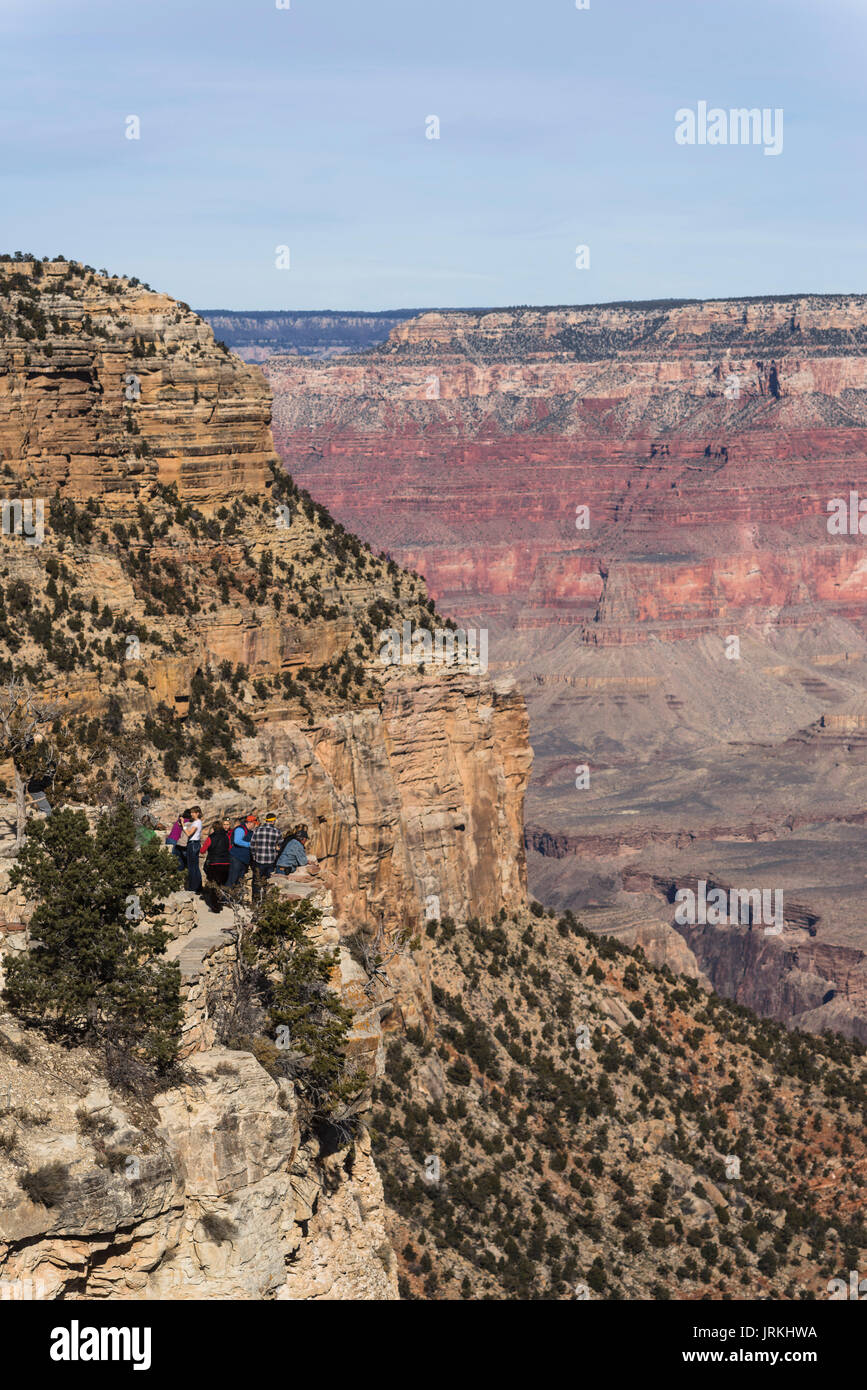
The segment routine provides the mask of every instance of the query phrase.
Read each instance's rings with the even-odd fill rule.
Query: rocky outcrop
[[[215,1048],[197,1053],[190,1083],[158,1096],[153,1107],[132,1106],[107,1088],[87,1057],[50,1048],[27,1035],[28,1062],[0,1058],[5,1107],[0,1119],[0,1277],[13,1291],[31,1280],[32,1296],[53,1299],[385,1299],[397,1297],[394,1260],[384,1234],[382,1192],[365,1140],[328,1158],[313,1140],[302,1146],[292,1085],[275,1083],[249,1054]]]
[[[176,484],[182,497],[194,502],[227,501],[261,485],[264,467],[274,452],[269,430],[270,398],[260,374],[216,346],[210,329],[184,305],[128,280],[102,276],[67,262],[0,262],[0,455],[43,493],[58,487],[77,497],[104,495],[110,506],[126,506],[155,483]],[[36,320],[38,337],[26,312],[32,304],[45,320]],[[31,291],[14,299],[19,277]]]
[[[242,671],[220,697],[247,720],[225,774],[190,792],[187,769],[157,776],[156,812],[172,817],[197,794],[206,815],[274,809],[284,823],[307,819],[341,919],[347,924],[417,930],[433,897],[444,915],[466,909],[493,911],[524,897],[523,800],[530,765],[524,705],[508,678],[491,683],[476,665],[387,667],[378,659],[382,628],[437,621],[421,584],[335,530],[329,518],[292,493],[274,493],[269,391],[259,369],[245,366],[215,343],[210,328],[186,307],[129,280],[106,277],[69,262],[0,261],[0,447],[10,491],[45,502],[44,534],[33,544],[21,523],[0,550],[0,579],[10,604],[23,592],[31,610],[45,602],[42,629],[15,619],[24,640],[7,666],[38,668],[41,693],[70,720],[104,716],[111,696],[120,702],[125,726],[139,731],[161,704],[188,730],[191,686],[201,672]],[[125,652],[123,638],[108,658],[105,630],[144,634]],[[63,657],[45,661],[45,645],[60,629],[70,640]],[[69,526],[66,505],[86,509],[84,519]]]

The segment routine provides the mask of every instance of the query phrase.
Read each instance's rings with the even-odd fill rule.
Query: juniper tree
[[[268,979],[265,1001],[271,1038],[286,1039],[283,1049],[278,1043],[276,1070],[293,1078],[312,1121],[325,1120],[345,1128],[369,1078],[363,1071],[347,1076],[345,1052],[353,1015],[331,987],[331,978],[340,953],[320,950],[310,935],[322,918],[321,910],[305,899],[288,900],[271,891],[257,912],[253,931],[247,939],[257,965]]]
[[[64,809],[35,824],[9,876],[37,902],[30,924],[31,950],[7,963],[4,1002],[22,1020],[64,1040],[103,1047],[110,1055],[124,1053],[163,1072],[176,1061],[181,1022],[180,979],[178,964],[162,960],[169,938],[159,917],[163,899],[176,883],[171,858],[156,841],[137,847],[133,815],[123,804],[101,816],[93,833],[83,812]]]

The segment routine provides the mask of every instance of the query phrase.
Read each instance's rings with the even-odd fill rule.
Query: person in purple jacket
[[[180,812],[165,839],[165,845],[171,849],[181,871],[186,871],[187,866],[185,853],[180,846],[179,842],[184,832],[184,822],[189,821],[192,813],[188,809]]]

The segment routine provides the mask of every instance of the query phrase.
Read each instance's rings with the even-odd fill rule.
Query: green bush
[[[320,923],[322,912],[306,899],[285,899],[272,889],[256,912],[254,928],[244,964],[259,985],[271,1039],[278,1037],[278,1029],[288,1030],[288,1048],[274,1048],[273,1072],[291,1077],[303,1098],[311,1122],[343,1120],[364,1091],[368,1078],[366,1073],[345,1074],[345,1051],[353,1016],[331,987],[331,978],[338,961],[338,951],[320,951],[309,934]]]
[[[162,960],[169,938],[158,918],[162,897],[176,884],[170,857],[156,841],[138,848],[132,813],[122,806],[102,816],[92,834],[85,813],[63,809],[30,827],[29,836],[9,877],[14,886],[22,886],[37,903],[30,925],[32,950],[9,962],[3,1000],[26,1023],[69,1041],[100,1046],[129,1062],[137,1060],[164,1072],[176,1061],[181,1023],[179,966]]]

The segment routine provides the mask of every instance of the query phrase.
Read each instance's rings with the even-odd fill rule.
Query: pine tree
[[[338,951],[321,951],[308,934],[320,922],[322,911],[305,899],[288,900],[271,891],[257,913],[253,935],[258,965],[272,981],[267,1000],[269,1029],[273,1038],[288,1029],[288,1048],[283,1054],[278,1071],[291,1076],[305,1101],[311,1120],[329,1119],[334,1124],[348,1119],[369,1078],[364,1072],[345,1075],[345,1050],[353,1016],[331,987],[331,977],[338,959]]]
[[[132,813],[122,804],[100,818],[93,833],[83,812],[63,809],[33,827],[9,877],[14,885],[23,887],[38,903],[30,922],[31,950],[8,962],[4,1001],[23,1021],[69,1041],[100,1046],[116,1057],[121,1054],[164,1071],[176,1061],[181,1023],[179,966],[162,960],[169,938],[160,921],[161,901],[176,883],[170,858],[156,840],[137,848]]]

